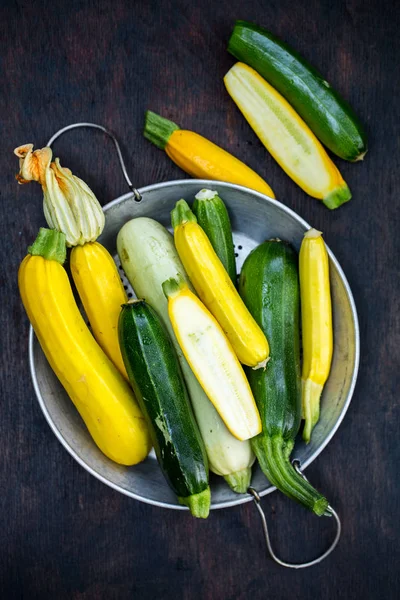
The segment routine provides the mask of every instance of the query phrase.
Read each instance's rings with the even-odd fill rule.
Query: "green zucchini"
[[[223,476],[233,491],[240,493],[245,493],[250,484],[251,474],[251,467],[255,459],[249,441],[239,441],[229,431],[199,383],[186,360],[175,336],[168,314],[168,302],[163,292],[162,283],[169,278],[176,277],[183,278],[192,290],[186,273],[175,248],[173,237],[164,226],[152,219],[144,217],[129,220],[122,228],[117,237],[117,247],[122,266],[137,296],[143,298],[154,308],[168,330],[179,360],[200,431],[206,448],[210,470],[219,476]]]
[[[210,241],[213,248],[222,263],[235,286],[237,282],[236,264],[231,225],[227,209],[224,203],[217,192],[207,189],[203,189],[196,195],[192,210],[196,216],[198,224],[202,227]]]
[[[284,96],[324,145],[339,157],[349,161],[362,160],[367,151],[367,139],[363,127],[351,108],[320,74],[317,70],[307,63],[299,54],[266,30],[246,21],[237,21],[228,43],[228,51],[241,61],[252,67]]]
[[[188,506],[193,516],[203,518],[208,517],[210,505],[210,489],[208,483],[208,466],[205,448],[191,407],[176,353],[169,335],[157,314],[144,300],[135,300],[123,305],[119,321],[119,339],[124,363],[137,399],[148,424],[155,451],[164,476],[178,497],[180,503]]]
[[[299,339],[299,310],[300,306],[298,268],[298,256],[291,246],[278,240],[271,240],[263,243],[251,252],[245,261],[240,275],[239,291],[247,307],[267,337],[270,345],[270,359],[264,371],[248,369],[247,374],[260,414],[263,428],[262,433],[251,440],[252,446],[262,470],[272,484],[293,499],[299,502],[318,515],[324,515],[328,505],[327,500],[294,470],[289,460],[301,419],[301,393]]]

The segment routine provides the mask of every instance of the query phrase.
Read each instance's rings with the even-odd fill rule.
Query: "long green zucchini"
[[[310,65],[296,52],[265,29],[245,21],[237,21],[228,44],[228,51],[241,61],[252,67],[285,97],[324,145],[341,158],[351,161],[362,160],[367,151],[367,138],[362,126],[351,108],[320,74],[317,70]]]
[[[224,203],[216,191],[204,189],[195,195],[195,200],[192,209],[197,219],[198,224],[202,227],[210,241],[213,248],[235,286],[237,282],[236,264],[231,225],[228,212]]]
[[[134,300],[123,306],[119,321],[119,337],[122,355],[129,378],[142,411],[146,418],[156,454],[165,477],[176,494],[180,503],[188,506],[193,516],[203,518],[208,517],[210,505],[210,489],[208,483],[208,463],[205,449],[190,403],[176,353],[169,335],[157,314],[144,300]]]
[[[169,278],[180,277],[190,285],[188,278],[176,251],[172,235],[157,221],[144,217],[133,219],[125,224],[118,234],[117,243],[118,253],[125,272],[137,296],[144,298],[155,309],[169,331],[173,343],[181,366],[198,425],[205,444],[211,471],[223,477],[235,492],[245,493],[250,483],[251,475],[251,467],[254,461],[254,456],[249,441],[238,441],[229,431],[197,380],[186,360],[174,334],[168,314],[168,302],[162,290],[162,283]]]
[[[261,468],[272,484],[291,498],[299,502],[318,515],[324,515],[328,505],[327,500],[294,470],[289,459],[300,424],[301,416],[301,397],[299,339],[299,310],[300,306],[297,255],[290,245],[280,241],[272,240],[263,243],[250,253],[243,266],[240,277],[239,290],[247,307],[269,340],[271,356],[265,370],[247,370],[248,378],[261,416],[263,432],[251,440],[252,446]]]

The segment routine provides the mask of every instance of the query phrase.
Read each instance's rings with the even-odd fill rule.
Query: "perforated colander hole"
[[[240,233],[234,231],[233,234],[237,273],[239,274],[245,259],[251,250],[257,245],[256,241]],[[137,297],[126,276],[120,261],[118,254],[113,257],[119,271],[120,278],[129,299]]]
[[[127,294],[128,298],[136,297],[135,296],[135,294],[125,273],[122,266],[118,255],[114,255],[114,261],[116,265],[119,270],[120,279],[123,286]]]
[[[257,242],[241,233],[234,231],[233,236],[237,269],[237,272],[240,273],[243,263],[247,256],[254,248],[257,244]]]

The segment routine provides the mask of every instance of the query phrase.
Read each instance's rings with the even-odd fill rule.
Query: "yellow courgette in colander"
[[[224,267],[215,252],[208,238],[184,199],[180,199],[171,213],[175,244],[180,258],[192,284],[201,300],[218,321],[230,342],[238,358],[241,363],[254,368],[261,368],[265,366],[269,356],[269,346],[266,337],[244,304]]]
[[[118,270],[112,257],[103,245],[97,242],[90,242],[72,248],[70,259],[71,272],[79,295],[91,325],[93,334],[100,345],[124,377],[128,378],[121,354],[117,329],[121,306],[127,302],[127,296],[119,276]]]
[[[334,209],[351,199],[350,190],[336,167],[317,138],[288,102],[252,68],[242,63],[236,63],[225,76],[224,82],[228,92],[263,144],[288,175],[309,195],[322,200],[328,208]]]
[[[70,266],[72,275],[94,335],[99,344],[124,377],[128,380],[118,341],[118,320],[122,304],[127,303],[127,297],[112,257],[106,249],[95,240],[102,233],[105,222],[103,210],[90,188],[80,179],[72,174],[70,170],[62,167],[58,158],[52,163],[52,151],[49,147],[34,151],[31,143],[16,149],[15,153],[20,159],[20,172],[17,178],[20,183],[27,183],[32,180],[38,181],[42,186],[44,197],[44,214],[49,227],[65,234],[67,245],[71,247]]]
[[[86,325],[76,304],[67,274],[62,265],[66,256],[65,235],[54,230],[41,229],[35,242],[28,250],[28,254],[22,262],[18,275],[19,288],[24,306],[43,351],[53,370],[80,414],[96,444],[107,457],[121,465],[132,465],[144,460],[150,450],[151,444],[147,426],[132,391],[127,383],[99,346]]]
[[[302,323],[303,351],[302,384],[302,410],[305,423],[303,434],[304,440],[309,443],[313,428],[318,421],[320,412],[320,398],[324,385],[328,378],[331,366],[333,349],[333,334],[331,297],[329,275],[329,260],[322,233],[314,229],[310,229],[304,236],[300,250],[299,265]]]
[[[201,385],[231,433],[239,440],[247,440],[261,432],[261,420],[249,384],[242,368],[228,340],[217,321],[182,279],[178,280],[172,278],[163,283],[163,290],[168,299],[168,309],[170,321],[179,344],[188,362]]]

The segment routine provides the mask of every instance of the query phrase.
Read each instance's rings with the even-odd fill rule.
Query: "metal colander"
[[[131,191],[104,206],[106,226],[99,240],[115,258],[122,281],[129,295],[134,293],[121,267],[116,251],[116,234],[129,219],[142,216],[154,218],[170,229],[170,211],[181,197],[191,202],[198,191],[204,187],[216,190],[224,200],[231,218],[238,272],[249,252],[257,245],[266,239],[278,237],[291,243],[298,250],[304,234],[311,226],[284,205],[259,193],[237,185],[205,180],[180,180],[155,184],[136,190],[128,177],[117,142],[110,132],[100,126],[96,126],[112,137],[117,148],[124,174]],[[92,440],[78,413],[50,367],[31,328],[29,348],[32,378],[39,403],[50,426],[57,437],[75,459],[94,476],[115,489],[137,500],[162,507],[184,510],[165,481],[153,451],[143,463],[129,468],[118,465],[103,455]],[[313,431],[312,440],[307,446],[299,437],[293,453],[297,468],[305,468],[318,456],[337,430],[348,408],[356,381],[359,359],[359,333],[357,315],[350,287],[338,262],[329,250],[334,328],[334,352],[331,373],[323,392],[320,420]],[[235,506],[255,499],[261,515],[268,545],[272,555],[265,519],[258,499],[274,490],[259,468],[255,466],[250,494],[236,495],[221,478],[211,474],[212,509]],[[290,565],[274,557],[281,565],[298,567],[311,565],[325,557],[326,553],[314,561],[297,565]],[[95,126],[91,124],[75,124],[56,133],[49,144],[66,130],[79,126]],[[338,521],[338,532],[330,552],[339,538],[340,526]]]

